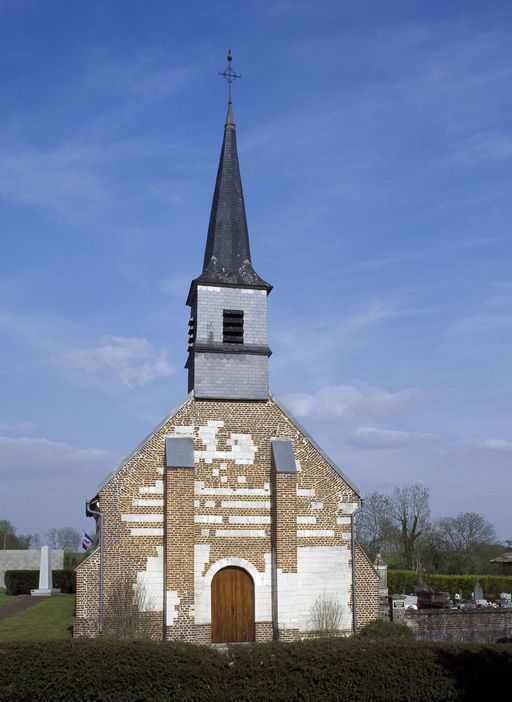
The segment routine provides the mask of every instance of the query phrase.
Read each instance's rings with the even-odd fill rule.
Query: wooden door
[[[227,642],[240,642],[255,641],[254,583],[251,577],[244,569],[233,566],[229,566],[219,571],[213,578],[211,588],[212,630],[212,642],[216,643]]]

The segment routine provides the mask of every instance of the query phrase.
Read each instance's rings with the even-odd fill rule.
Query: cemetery
[[[491,644],[500,641],[512,641],[512,594],[508,592],[500,592],[497,596],[484,591],[479,581],[473,579],[472,590],[466,598],[461,588],[452,593],[435,589],[419,579],[408,594],[404,591],[398,593],[389,591],[387,569],[379,556],[374,565],[380,577],[381,619],[408,626],[413,633],[416,639],[428,641],[453,641]],[[504,578],[492,585],[508,583]]]

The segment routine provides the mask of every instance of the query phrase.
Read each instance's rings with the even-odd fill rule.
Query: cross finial
[[[228,89],[229,103],[231,103],[231,86],[234,80],[242,76],[234,71],[231,65],[232,60],[232,56],[231,49],[229,49],[227,58],[228,62],[228,65],[225,70],[221,72],[219,70],[218,74],[224,77],[228,84]]]

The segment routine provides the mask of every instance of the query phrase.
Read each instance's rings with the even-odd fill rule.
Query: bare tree
[[[20,549],[24,550],[29,548],[31,540],[31,535],[16,535],[16,527],[9,520],[5,520],[0,520],[0,549],[4,550],[7,549],[13,549],[17,550]]]
[[[497,537],[493,526],[480,514],[473,512],[458,513],[455,517],[446,517],[438,520],[437,528],[441,535],[452,564],[452,569],[461,572],[469,572],[473,570],[478,560],[478,554],[482,547],[496,542]]]
[[[423,571],[432,572],[445,572],[445,568],[449,567],[446,548],[446,542],[442,533],[438,527],[438,523],[434,523],[431,528],[424,533],[421,538],[421,567]]]
[[[10,521],[6,520],[0,520],[0,531],[1,545],[2,549],[10,548],[12,547],[7,545],[8,541],[10,542],[15,535],[16,530],[14,526]]]
[[[395,488],[389,500],[389,515],[396,527],[398,541],[406,567],[417,570],[420,564],[419,549],[422,536],[426,535],[431,526],[430,519],[430,497],[428,489],[422,485],[418,484],[410,484]]]
[[[79,532],[75,529],[71,527],[67,527],[63,528],[54,528],[49,530],[46,535],[48,545],[54,549],[62,549],[66,551],[76,552],[80,550],[82,540]]]
[[[389,547],[390,541],[394,541],[393,526],[390,517],[390,512],[389,497],[380,492],[374,491],[366,495],[363,500],[362,508],[356,515],[357,538],[371,559],[374,560],[379,552],[383,550],[388,551]]]

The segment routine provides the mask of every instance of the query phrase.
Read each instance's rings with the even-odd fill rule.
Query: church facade
[[[191,283],[187,303],[190,307],[188,361],[188,395],[180,406],[171,412],[100,487],[88,506],[88,515],[96,518],[100,542],[77,570],[77,599],[74,636],[101,636],[112,617],[119,590],[127,584],[135,604],[152,623],[154,635],[165,639],[207,643],[246,641],[291,640],[313,635],[326,625],[320,621],[330,612],[332,627],[347,635],[379,616],[379,577],[355,540],[353,520],[361,499],[355,486],[269,392],[268,371],[267,302],[271,287],[253,269],[237,152],[235,123],[230,101],[214,193],[202,274]]]

